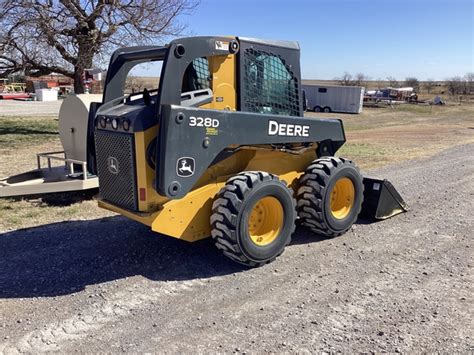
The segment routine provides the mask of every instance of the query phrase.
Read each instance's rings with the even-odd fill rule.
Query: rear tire
[[[301,224],[310,228],[313,232],[330,237],[338,236],[349,230],[359,215],[363,200],[363,179],[357,167],[349,160],[333,157],[326,157],[315,160],[309,165],[300,181],[300,186],[297,193],[297,209]]]
[[[319,106],[315,106],[314,108],[314,112],[321,112],[322,110],[323,109]]]
[[[327,107],[324,107],[323,111],[326,113],[330,113],[332,111],[330,107],[326,106]]]
[[[285,247],[289,244],[295,228],[296,210],[292,191],[274,175],[264,172],[244,172],[229,179],[226,184],[221,190],[213,204],[213,213],[210,220],[212,228],[211,234],[217,248],[221,250],[224,255],[235,261],[248,266],[254,267],[263,265],[272,261],[283,252]]]

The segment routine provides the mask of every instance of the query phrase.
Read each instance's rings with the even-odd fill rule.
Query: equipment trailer
[[[95,153],[89,155],[88,165],[99,178],[100,206],[147,225],[154,231],[191,242],[211,236],[220,250],[233,260],[251,266],[258,266],[274,260],[289,243],[297,220],[316,233],[332,237],[346,232],[357,219],[364,199],[364,183],[358,169],[351,161],[333,156],[346,140],[342,120],[303,118],[303,102],[301,93],[300,52],[298,43],[235,37],[196,37],[176,40],[163,47],[134,47],[117,50],[112,56],[107,74],[103,102],[89,125],[94,126]],[[134,65],[151,61],[163,61],[159,89],[145,90],[138,95],[124,95],[125,78]],[[401,198],[394,202],[396,208],[377,215],[387,217],[405,208]],[[380,194],[381,181],[376,181],[379,185],[377,199],[393,199],[389,193]]]

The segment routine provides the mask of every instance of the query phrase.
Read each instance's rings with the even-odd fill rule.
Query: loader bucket
[[[403,199],[390,182],[386,179],[382,180],[370,178],[363,178],[364,190],[364,200],[361,211],[360,217],[370,219],[378,219],[383,220],[403,212],[409,211],[407,205]]]

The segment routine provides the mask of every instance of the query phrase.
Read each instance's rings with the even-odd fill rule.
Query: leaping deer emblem
[[[194,174],[194,165],[192,159],[188,159],[184,158],[180,160],[178,164],[178,175],[183,176],[190,176]]]

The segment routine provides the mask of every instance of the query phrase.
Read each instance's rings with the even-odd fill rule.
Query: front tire
[[[313,232],[330,237],[338,236],[349,230],[359,215],[363,200],[363,179],[357,167],[349,160],[333,157],[326,157],[315,160],[309,165],[300,181],[300,186],[297,193],[297,209],[301,224],[310,228]]]
[[[235,261],[251,267],[259,266],[272,261],[283,252],[285,247],[290,243],[295,227],[296,212],[295,207],[295,201],[289,188],[274,175],[264,172],[244,172],[229,179],[218,195],[213,205],[213,213],[211,217],[212,237],[216,245],[226,256]]]

